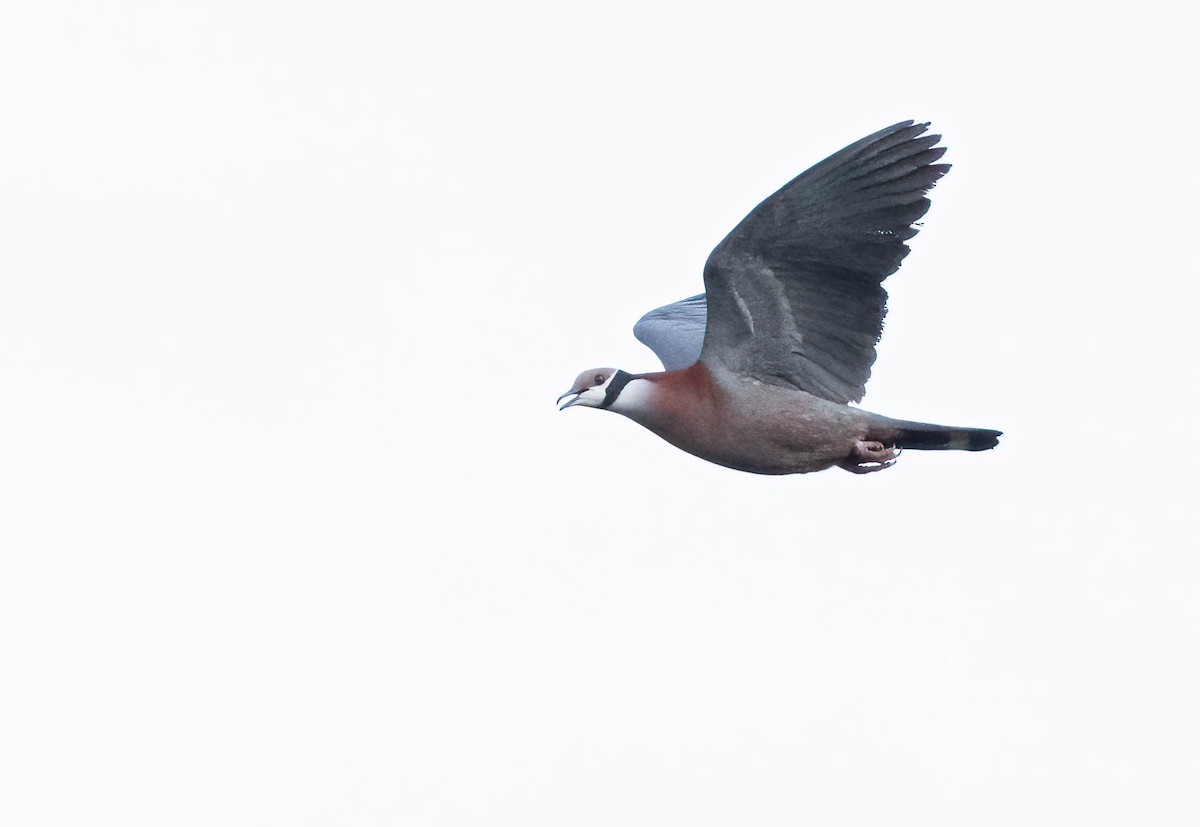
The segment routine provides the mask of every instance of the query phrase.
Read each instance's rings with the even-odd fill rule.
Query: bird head
[[[610,406],[615,398],[615,393],[610,395],[610,389],[619,393],[620,388],[613,388],[613,379],[619,375],[629,376],[623,372],[613,368],[597,368],[582,372],[575,380],[570,390],[559,397],[557,402],[562,402],[563,398],[574,397],[560,406],[560,410],[577,405],[601,408]]]

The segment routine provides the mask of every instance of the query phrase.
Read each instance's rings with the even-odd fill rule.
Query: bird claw
[[[855,445],[849,456],[839,463],[839,467],[856,474],[865,474],[886,469],[894,465],[902,450],[894,446],[889,447],[878,441],[859,440]]]

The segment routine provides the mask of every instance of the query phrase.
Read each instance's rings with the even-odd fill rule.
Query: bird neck
[[[618,370],[609,384],[604,402],[599,407],[628,416],[642,412],[647,408],[653,393],[653,383],[647,379]]]
[[[617,401],[627,385],[634,377],[630,374],[618,368],[605,389],[605,397],[599,406],[602,409],[607,409],[612,407]]]
[[[707,367],[700,361],[681,370],[632,375],[626,382],[623,389],[609,409],[622,414],[655,431],[675,421],[693,421],[720,407],[723,392]]]

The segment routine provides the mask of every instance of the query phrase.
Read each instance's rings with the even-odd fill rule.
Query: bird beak
[[[572,406],[578,403],[580,399],[580,391],[572,390],[563,394],[556,400],[556,404],[560,402],[565,398],[569,396],[574,396],[574,398],[559,406],[560,411]]]

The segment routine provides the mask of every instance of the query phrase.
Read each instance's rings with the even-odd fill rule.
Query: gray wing
[[[918,232],[912,225],[930,208],[925,194],[950,167],[936,162],[944,153],[939,134],[921,137],[929,125],[905,121],[860,140],[804,172],[754,209],[712,252],[703,272],[709,313],[701,360],[770,384],[792,386],[841,404],[862,399],[882,328],[887,295],[880,283],[898,268],[909,250],[904,242]]]
[[[653,310],[645,314],[634,326],[634,333],[638,340],[653,350],[667,371],[687,368],[698,360],[704,340],[707,315],[705,295],[701,294]]]

